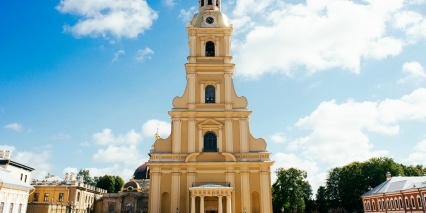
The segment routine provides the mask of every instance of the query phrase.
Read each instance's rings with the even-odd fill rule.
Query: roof
[[[135,170],[134,175],[134,179],[138,180],[143,179],[150,179],[150,175],[149,168],[146,163],[145,163],[141,165]]]
[[[10,171],[0,168],[0,183],[2,187],[4,187],[16,189],[25,190],[29,191],[30,190],[34,188],[30,185],[22,181],[15,177],[10,174]]]
[[[34,168],[27,166],[11,160],[10,159],[6,159],[0,158],[0,165],[11,165],[22,169],[27,170],[31,172],[31,171],[35,170]]]
[[[387,180],[374,188],[361,196],[367,196],[386,193],[397,192],[405,190],[413,189],[422,188],[426,187],[426,176],[414,177],[403,177],[400,176],[396,177],[392,177],[391,179]]]

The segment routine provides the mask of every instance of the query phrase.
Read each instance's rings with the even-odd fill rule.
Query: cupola
[[[221,5],[221,0],[199,0],[199,11],[208,10],[216,10],[220,11]]]

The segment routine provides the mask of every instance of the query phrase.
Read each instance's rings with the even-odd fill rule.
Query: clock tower
[[[149,213],[170,213],[175,212],[200,213],[272,213],[270,169],[273,163],[270,159],[270,153],[266,149],[266,143],[264,139],[257,139],[252,136],[249,129],[249,117],[251,113],[247,108],[247,98],[237,96],[233,82],[234,64],[230,53],[231,37],[233,29],[226,16],[221,11],[221,0],[199,0],[199,10],[187,27],[190,52],[186,66],[187,83],[183,96],[173,99],[173,109],[169,112],[172,122],[172,129],[171,134],[167,139],[157,138],[150,152],[150,159],[148,163],[150,171]]]

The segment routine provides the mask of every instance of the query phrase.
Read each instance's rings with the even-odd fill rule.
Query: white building
[[[11,151],[5,150],[0,150],[0,167],[9,171],[11,175],[28,184],[31,184],[32,177],[32,173],[35,169],[31,167],[27,166],[11,160],[10,158],[11,154]]]
[[[33,188],[32,186],[20,180],[13,175],[12,175],[10,171],[0,168],[0,212],[17,213],[25,213],[27,209],[28,198],[30,192]]]

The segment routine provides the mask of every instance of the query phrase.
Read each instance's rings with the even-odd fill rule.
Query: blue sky
[[[391,157],[404,164],[426,164],[426,0],[368,0],[362,1],[330,0],[285,1],[279,0],[228,0],[223,2],[222,11],[227,14],[234,27],[232,51],[236,65],[234,81],[238,95],[246,97],[253,113],[250,119],[251,132],[256,137],[266,138],[276,167],[297,167],[308,172],[308,179],[314,188],[324,183],[327,171],[336,166],[341,166],[356,160],[361,161],[380,156]],[[137,167],[147,160],[157,126],[164,138],[170,133],[170,118],[167,113],[171,108],[172,99],[183,94],[186,81],[184,65],[188,54],[186,24],[197,10],[197,0],[50,0],[39,2],[0,1],[0,24],[3,28],[0,43],[0,148],[12,150],[12,159],[36,167],[35,178],[40,179],[49,172],[59,175],[80,169],[90,169],[93,175],[114,174],[128,179]]]

